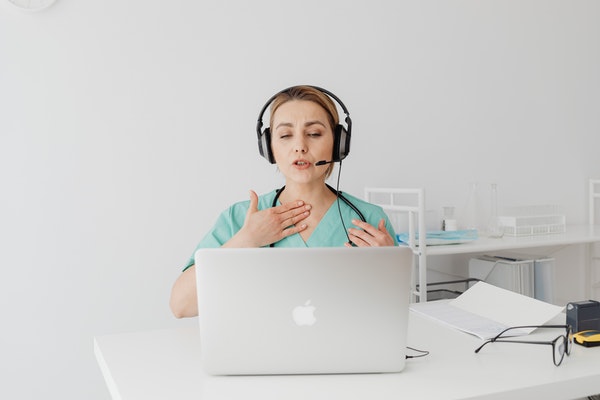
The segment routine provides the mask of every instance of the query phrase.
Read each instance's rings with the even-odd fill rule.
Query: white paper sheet
[[[439,301],[411,304],[412,310],[449,325],[460,330],[477,336],[483,339],[488,339],[494,337],[503,330],[509,327],[527,325],[542,325],[562,312],[563,307],[553,305],[504,289],[482,282],[478,282],[454,300],[448,301]],[[534,329],[527,329],[520,332],[512,332],[513,335],[530,333]]]

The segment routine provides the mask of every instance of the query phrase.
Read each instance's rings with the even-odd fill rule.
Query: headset
[[[346,126],[339,124],[334,128],[334,140],[333,151],[331,160],[323,161],[321,165],[328,163],[341,161],[347,156],[350,150],[350,144],[352,124],[351,118],[348,110],[341,100],[333,93],[325,89],[316,86],[306,85],[327,95],[337,103],[342,109],[345,115],[344,119]],[[276,163],[271,147],[271,131],[269,126],[263,130],[263,118],[264,114],[273,101],[280,95],[284,93],[289,93],[296,87],[289,87],[273,95],[262,108],[259,115],[256,128],[258,141],[258,146],[260,154],[272,164]]]

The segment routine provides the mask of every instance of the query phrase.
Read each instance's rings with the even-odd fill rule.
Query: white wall
[[[173,320],[168,309],[169,288],[198,241],[226,204],[245,198],[250,187],[264,193],[282,183],[275,169],[258,156],[254,129],[259,108],[275,91],[296,83],[321,85],[337,93],[349,108],[354,124],[353,149],[343,166],[342,189],[360,195],[364,186],[425,187],[433,221],[443,205],[465,203],[469,182],[499,183],[499,205],[553,203],[565,206],[570,224],[586,222],[586,184],[588,177],[599,177],[600,119],[600,2],[592,0],[454,1],[376,1],[360,2],[309,0],[288,2],[262,0],[252,1],[114,0],[92,1],[59,0],[53,7],[39,14],[20,13],[4,1],[0,8],[0,221],[1,398],[105,399],[109,397],[92,354],[93,335],[177,326],[196,322]]]

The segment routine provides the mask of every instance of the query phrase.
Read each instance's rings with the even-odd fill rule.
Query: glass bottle
[[[487,229],[488,237],[495,238],[501,238],[503,235],[503,230],[502,226],[500,226],[498,218],[497,190],[497,186],[494,182],[491,185],[491,191],[490,216]]]
[[[477,182],[471,182],[470,185],[469,193],[466,204],[462,224],[464,229],[471,230],[476,230],[478,229],[480,210],[480,204],[478,190],[478,186]]]
[[[443,211],[444,215],[442,223],[442,230],[445,231],[456,231],[457,229],[457,222],[454,215],[455,209],[453,206],[445,206],[444,208],[443,206]]]

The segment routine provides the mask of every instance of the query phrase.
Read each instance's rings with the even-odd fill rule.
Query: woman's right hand
[[[250,196],[250,205],[243,226],[223,247],[260,247],[265,246],[306,229],[306,224],[300,222],[310,215],[311,205],[307,204],[300,200],[273,207],[263,210],[258,210],[258,196],[252,189],[249,194]]]

